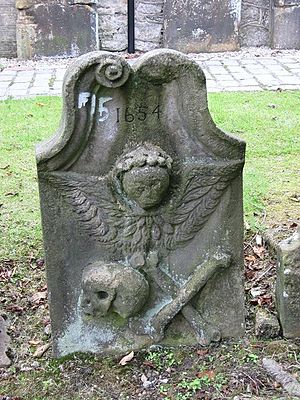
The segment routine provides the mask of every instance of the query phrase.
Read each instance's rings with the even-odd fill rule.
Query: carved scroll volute
[[[52,138],[37,145],[36,152],[36,156],[40,171],[63,169],[69,169],[72,164],[76,161],[87,144],[96,116],[99,107],[97,103],[98,94],[105,88],[115,89],[120,88],[126,83],[131,73],[131,67],[124,59],[119,56],[104,52],[92,52],[77,59],[69,68],[64,78],[63,89],[63,108],[60,126],[55,134]]]

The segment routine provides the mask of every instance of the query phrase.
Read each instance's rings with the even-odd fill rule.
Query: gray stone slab
[[[254,64],[257,65],[261,59],[257,58],[258,59],[254,58],[256,59],[250,58],[244,58],[240,60],[240,63],[243,65],[250,65]]]
[[[221,61],[215,60],[208,60],[210,61],[205,61],[204,64],[208,66],[221,66],[223,65]]]
[[[273,47],[283,49],[300,49],[300,36],[299,32],[300,20],[300,5],[293,7],[274,7],[273,40]]]
[[[17,45],[18,57],[27,59],[36,56],[77,56],[88,51],[96,50],[98,45],[97,16],[96,10],[93,7],[82,4],[70,4],[67,2],[58,2],[54,0],[38,0],[34,4],[30,3],[26,8],[22,10],[22,16],[17,26]]]
[[[11,83],[10,81],[4,81],[0,80],[0,88],[4,88],[7,89]]]
[[[243,73],[247,73],[247,72],[244,67],[240,66],[229,66],[228,65],[227,70],[230,72],[235,74],[238,73],[242,74]]]
[[[28,94],[31,95],[47,95],[49,92],[49,88],[45,87],[32,87],[28,90]]]
[[[244,331],[242,183],[245,143],[219,130],[212,121],[208,109],[204,74],[198,65],[183,54],[169,50],[147,52],[131,65],[117,55],[101,52],[86,54],[70,66],[64,81],[64,105],[62,123],[55,136],[37,147],[37,160],[47,272],[54,354],[59,357],[79,350],[105,354],[119,354],[157,344],[166,345],[205,345],[222,338],[242,336]]]
[[[231,51],[239,48],[237,27],[239,18],[239,8],[237,3],[226,0],[213,0],[201,2],[194,0],[187,0],[183,3],[176,0],[169,0],[164,6],[164,36],[163,34],[164,47],[172,48],[185,52],[224,51]]]
[[[294,76],[281,76],[280,78],[283,84],[289,84],[298,85],[300,84],[300,80],[299,76],[298,78]]]
[[[258,75],[256,76],[256,80],[261,83],[268,84],[277,84],[281,83],[281,80],[273,76],[268,74],[269,75]]]
[[[227,69],[222,66],[218,67],[220,66],[211,66],[210,69],[211,73],[215,75],[221,75],[228,74],[228,73]]]
[[[15,82],[15,81],[10,85],[9,89],[12,90],[21,90],[28,89],[29,87],[30,82]]]
[[[259,58],[258,61],[260,63],[263,65],[279,65],[279,61],[275,58]]]
[[[242,85],[228,87],[224,88],[224,92],[225,90],[227,91],[234,92],[236,91],[241,92],[246,91],[244,92],[260,91],[264,90],[259,86],[251,85],[252,86],[247,86],[240,84]]]
[[[276,299],[277,307],[284,337],[291,338],[300,338],[300,230],[298,229],[290,238],[279,243],[278,250],[277,283],[276,281]]]
[[[6,367],[10,366],[11,362],[7,355],[8,347],[9,347],[10,339],[6,332],[6,325],[5,321],[1,315],[0,316],[0,368]]]
[[[252,79],[252,74],[251,74],[245,70],[241,73],[234,73],[233,76],[239,81],[243,81],[245,80]]]

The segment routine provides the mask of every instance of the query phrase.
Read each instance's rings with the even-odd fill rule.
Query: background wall
[[[238,50],[240,46],[266,46],[274,48],[300,49],[300,0],[135,0],[135,46],[137,51],[146,51],[161,47],[169,47],[185,52],[218,51]],[[127,0],[0,0],[0,56],[27,58],[46,56],[76,56],[92,50],[127,51]]]

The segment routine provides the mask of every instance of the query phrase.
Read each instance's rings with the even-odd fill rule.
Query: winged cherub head
[[[169,187],[170,181],[170,173],[172,165],[172,159],[167,153],[157,146],[145,143],[135,149],[124,154],[116,163],[116,174],[121,182],[122,188],[125,193],[130,199],[135,201],[141,208],[148,209],[157,205],[162,201]]]

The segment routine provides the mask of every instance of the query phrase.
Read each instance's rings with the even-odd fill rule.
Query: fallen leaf
[[[203,356],[207,354],[208,354],[208,349],[199,349],[201,350],[197,350],[197,355],[202,357]]]
[[[27,342],[31,345],[32,345],[36,346],[40,344],[42,342],[39,340],[30,340]]]
[[[120,361],[119,364],[123,366],[124,366],[133,359],[134,355],[134,352],[133,351],[123,357]]]
[[[262,246],[254,246],[253,248],[253,252],[260,258],[262,259],[263,257],[264,251],[265,253],[265,248]]]
[[[36,350],[33,355],[34,358],[38,358],[42,357],[45,353],[50,347],[50,343],[46,343],[48,344],[45,344],[41,346],[39,346]]]
[[[47,297],[47,292],[43,291],[44,292],[38,292],[33,295],[30,299],[31,302],[34,303],[40,303],[41,301],[46,299]]]
[[[295,195],[289,198],[291,201],[297,202],[300,202],[300,195]]]
[[[7,307],[6,306],[6,310],[12,312],[23,312],[24,310],[24,308],[20,306],[16,305],[11,305]]]
[[[272,295],[268,294],[267,294],[263,296],[260,296],[258,299],[258,303],[260,306],[265,305],[271,305],[272,303]]]
[[[262,295],[266,293],[266,290],[260,287],[253,287],[250,291],[251,294],[254,298]]]
[[[9,192],[5,193],[5,196],[17,196],[20,194],[17,192]]]
[[[256,257],[253,255],[248,255],[250,256],[246,256],[245,259],[250,262],[255,262],[256,261]]]
[[[151,361],[145,360],[143,363],[144,366],[148,366],[149,367],[154,368],[154,365]]]
[[[196,374],[197,377],[200,378],[206,377],[210,379],[214,379],[215,377],[215,372],[212,370],[205,370],[203,371],[202,371]]]
[[[44,107],[45,105],[45,103],[39,102],[37,102],[36,105],[40,107]]]

